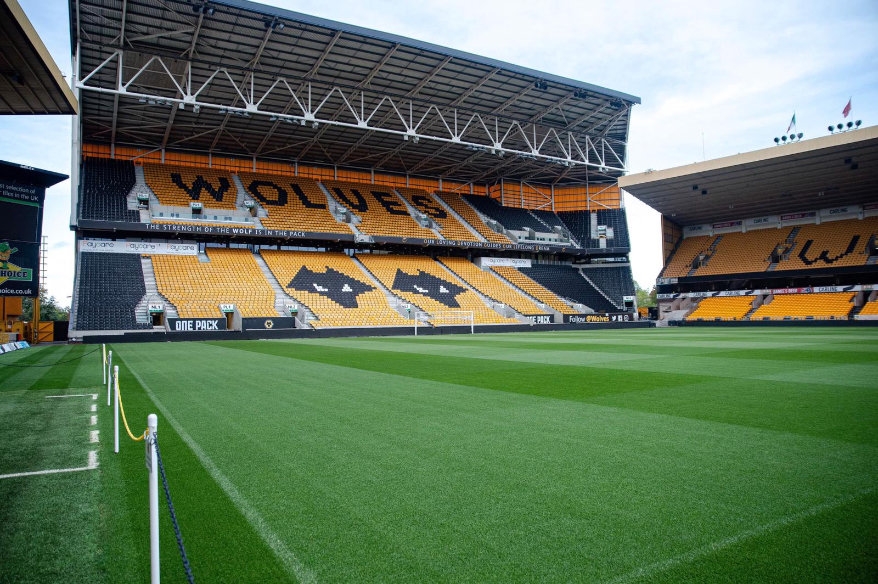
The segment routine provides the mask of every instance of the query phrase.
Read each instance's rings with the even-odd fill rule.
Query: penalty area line
[[[96,393],[92,393],[90,394],[75,394],[59,395],[55,395],[45,396],[46,399],[59,398],[85,397],[91,397],[92,400],[94,400],[98,397]]]
[[[98,460],[98,455],[97,451],[89,451],[88,456],[87,465],[83,467],[66,468],[58,469],[49,469],[45,470],[6,474],[0,475],[0,479],[14,478],[30,476],[54,474],[77,472],[97,469],[99,467]]]
[[[620,584],[632,582],[664,572],[679,565],[686,564],[707,555],[733,546],[747,540],[781,528],[847,504],[872,493],[877,489],[873,487],[864,489],[849,495],[832,499],[828,501],[739,533],[727,538],[714,541],[685,553],[657,562],[644,566],[610,580],[605,584]]]

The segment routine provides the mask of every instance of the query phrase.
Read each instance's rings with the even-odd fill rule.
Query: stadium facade
[[[361,329],[394,331],[417,324],[430,332],[478,326],[510,331],[520,326],[578,326],[596,323],[626,324],[636,319],[628,227],[617,179],[625,173],[631,109],[639,97],[419,41],[245,1],[70,0],[74,89],[81,106],[73,130],[71,227],[76,233],[76,278],[70,327],[73,339],[120,333],[137,339],[174,333],[222,334],[225,330],[272,334]]]

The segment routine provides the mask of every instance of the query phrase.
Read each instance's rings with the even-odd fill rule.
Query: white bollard
[[[102,343],[102,367],[103,383],[107,383],[107,369],[106,371],[107,362],[106,345]]]
[[[108,373],[107,382],[107,406],[111,406],[111,396],[112,374],[112,349],[108,353],[107,369]]]
[[[148,414],[148,429],[146,461],[149,472],[150,553],[151,573],[151,584],[160,584],[159,545],[159,510],[158,475],[159,471],[154,443],[156,437],[157,423],[157,416],[153,414]]]
[[[114,366],[114,372],[113,376],[114,380],[114,453],[119,454],[119,385],[118,374],[119,370],[118,366]]]

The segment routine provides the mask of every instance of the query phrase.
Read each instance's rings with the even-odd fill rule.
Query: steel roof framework
[[[376,169],[476,181],[512,179],[549,183],[611,182],[624,172],[631,107],[639,98],[417,42],[241,1],[211,2],[175,0],[71,0],[76,86],[83,96],[82,140],[160,149],[173,149]]]

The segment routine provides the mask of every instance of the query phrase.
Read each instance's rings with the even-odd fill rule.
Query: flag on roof
[[[796,116],[795,111],[794,113],[791,120],[786,132],[789,133],[791,129],[795,128],[796,126]]]
[[[845,118],[850,114],[852,107],[851,98],[849,98],[849,100],[842,113]]]

